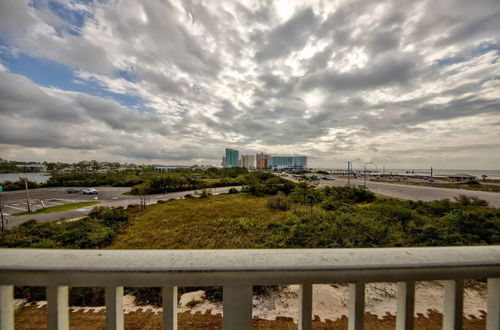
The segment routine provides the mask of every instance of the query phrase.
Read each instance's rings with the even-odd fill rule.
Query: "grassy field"
[[[101,203],[96,201],[91,201],[89,202],[82,202],[65,204],[61,205],[51,206],[46,208],[40,209],[34,212],[21,212],[13,214],[15,216],[34,214],[43,214],[57,212],[65,211],[94,205]]]
[[[231,195],[223,194],[204,199],[200,198],[170,201],[151,207],[144,213],[134,217],[125,232],[118,236],[111,248],[116,249],[200,249],[245,248],[255,247],[255,238],[264,230],[270,222],[283,219],[286,213],[268,208],[267,203],[268,197],[257,197],[244,194],[237,194]]]

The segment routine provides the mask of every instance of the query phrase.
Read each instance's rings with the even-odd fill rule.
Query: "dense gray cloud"
[[[226,145],[248,151],[264,151],[272,153],[305,153],[311,157],[313,166],[332,166],[353,158],[374,159],[394,167],[412,163],[427,166],[426,153],[432,153],[432,161],[447,167],[459,159],[463,162],[462,150],[474,150],[475,158],[462,166],[493,167],[500,162],[500,157],[489,152],[498,147],[500,138],[500,43],[500,2],[493,0],[394,1],[386,0],[369,1],[353,0],[338,1],[237,3],[233,1],[210,2],[170,0],[135,1],[123,0],[85,4],[75,1],[61,1],[60,6],[81,16],[82,23],[75,26],[52,11],[48,1],[41,0],[33,7],[29,1],[0,1],[0,86],[0,150],[3,157],[20,157],[19,150],[35,148],[40,158],[55,159],[62,153],[77,160],[81,157],[156,162],[203,162],[217,164]],[[30,78],[9,72],[9,64],[1,58],[15,57],[19,53],[48,59],[71,68],[80,84],[105,91],[109,97],[36,84]],[[122,95],[140,100],[139,106],[116,102],[111,95]],[[433,144],[432,151],[419,145]]]
[[[287,56],[293,51],[302,49],[316,28],[318,22],[311,8],[306,8],[282,25],[279,26],[267,34],[265,44],[263,48],[257,52],[256,57],[259,60],[266,60],[280,58]]]
[[[301,87],[306,90],[317,88],[323,89],[334,93],[338,91],[355,93],[360,90],[364,90],[391,85],[404,85],[410,82],[411,79],[416,78],[416,66],[420,61],[419,57],[412,54],[399,53],[394,55],[379,57],[369,63],[365,68],[354,70],[344,73],[340,73],[334,70],[330,71],[327,70],[307,76],[301,82]]]

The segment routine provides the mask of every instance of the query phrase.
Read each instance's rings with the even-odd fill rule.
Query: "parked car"
[[[83,189],[82,192],[84,194],[98,194],[98,191],[94,188],[85,188],[87,189]]]
[[[67,193],[71,194],[74,193],[79,193],[80,191],[80,190],[75,188],[71,188],[67,190]]]

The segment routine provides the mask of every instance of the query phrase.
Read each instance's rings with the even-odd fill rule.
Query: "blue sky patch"
[[[500,43],[483,43],[467,53],[460,56],[449,57],[438,60],[437,61],[438,66],[443,67],[462,62],[474,57],[480,56],[484,54],[493,50],[500,52]]]
[[[143,100],[135,95],[114,93],[105,89],[96,81],[83,80],[77,77],[71,69],[66,66],[44,58],[33,57],[23,53],[19,53],[16,57],[0,52],[0,61],[10,72],[25,76],[37,84],[46,87],[54,87],[63,90],[80,92],[96,96],[113,99],[122,105],[130,108],[134,107],[142,111],[151,111],[144,104]]]
[[[30,2],[30,6],[38,10],[49,10],[53,14],[57,16],[67,24],[67,25],[63,27],[57,25],[53,25],[53,28],[59,33],[65,32],[74,35],[80,35],[80,30],[84,25],[86,19],[92,17],[91,13],[81,10],[74,10],[69,7],[64,1],[57,1],[51,0],[46,3],[38,0],[33,0]],[[76,1],[84,4],[88,4],[94,1]]]

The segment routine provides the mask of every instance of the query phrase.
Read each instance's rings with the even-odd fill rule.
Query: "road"
[[[430,201],[447,198],[453,200],[457,195],[475,196],[489,202],[491,206],[500,207],[500,193],[455,189],[441,188],[367,181],[367,187],[372,191],[378,194],[402,199]],[[82,217],[88,214],[94,206],[54,213],[22,216],[10,216],[14,213],[26,211],[25,191],[2,192],[4,203],[4,214],[8,220],[8,227],[16,226],[30,219],[35,219],[41,222],[48,222],[62,219],[73,219]],[[67,194],[68,187],[44,188],[30,190],[30,196],[32,204],[39,205],[39,201],[43,200],[47,206],[94,200],[96,195]],[[140,204],[140,197],[121,195],[131,189],[124,187],[101,187],[97,196],[100,206],[127,206],[131,204]],[[160,200],[175,199],[181,198],[187,194],[194,194],[195,190],[152,195],[147,196],[146,204],[153,204]],[[320,186],[343,186],[347,184],[347,180],[343,178],[338,178],[333,181],[320,180]],[[211,190],[215,194],[226,193],[231,187],[219,187]],[[358,186],[364,184],[362,179],[353,179],[350,184]]]
[[[69,187],[59,187],[55,188],[48,188],[32,189],[29,191],[30,195],[31,205],[39,205],[42,199],[47,206],[51,206],[71,203],[98,200],[100,204],[82,208],[59,212],[44,214],[34,214],[22,216],[11,216],[14,213],[26,211],[26,196],[24,191],[2,192],[4,204],[4,216],[8,221],[7,228],[16,226],[30,219],[34,219],[40,222],[49,222],[64,219],[68,220],[73,219],[80,218],[86,215],[96,206],[104,206],[108,207],[127,206],[133,204],[140,204],[140,197],[123,195],[124,192],[130,191],[130,188],[124,187],[99,187],[99,195],[67,194]],[[160,200],[177,199],[181,198],[187,194],[193,194],[202,190],[194,190],[162,194],[148,195],[146,198],[146,204],[155,204]],[[230,187],[211,188],[212,194],[216,194],[227,193]],[[233,187],[239,190],[242,187]]]
[[[371,181],[367,181],[367,188],[378,194],[403,199],[412,200],[433,201],[447,198],[453,200],[457,195],[475,196],[489,202],[491,206],[500,207],[500,193],[457,189],[430,187],[401,184],[397,184]],[[347,184],[347,179],[342,178],[338,178],[333,181],[320,180],[320,186],[326,186],[330,185],[343,186]],[[351,179],[351,184],[356,186],[363,185],[363,179]]]

